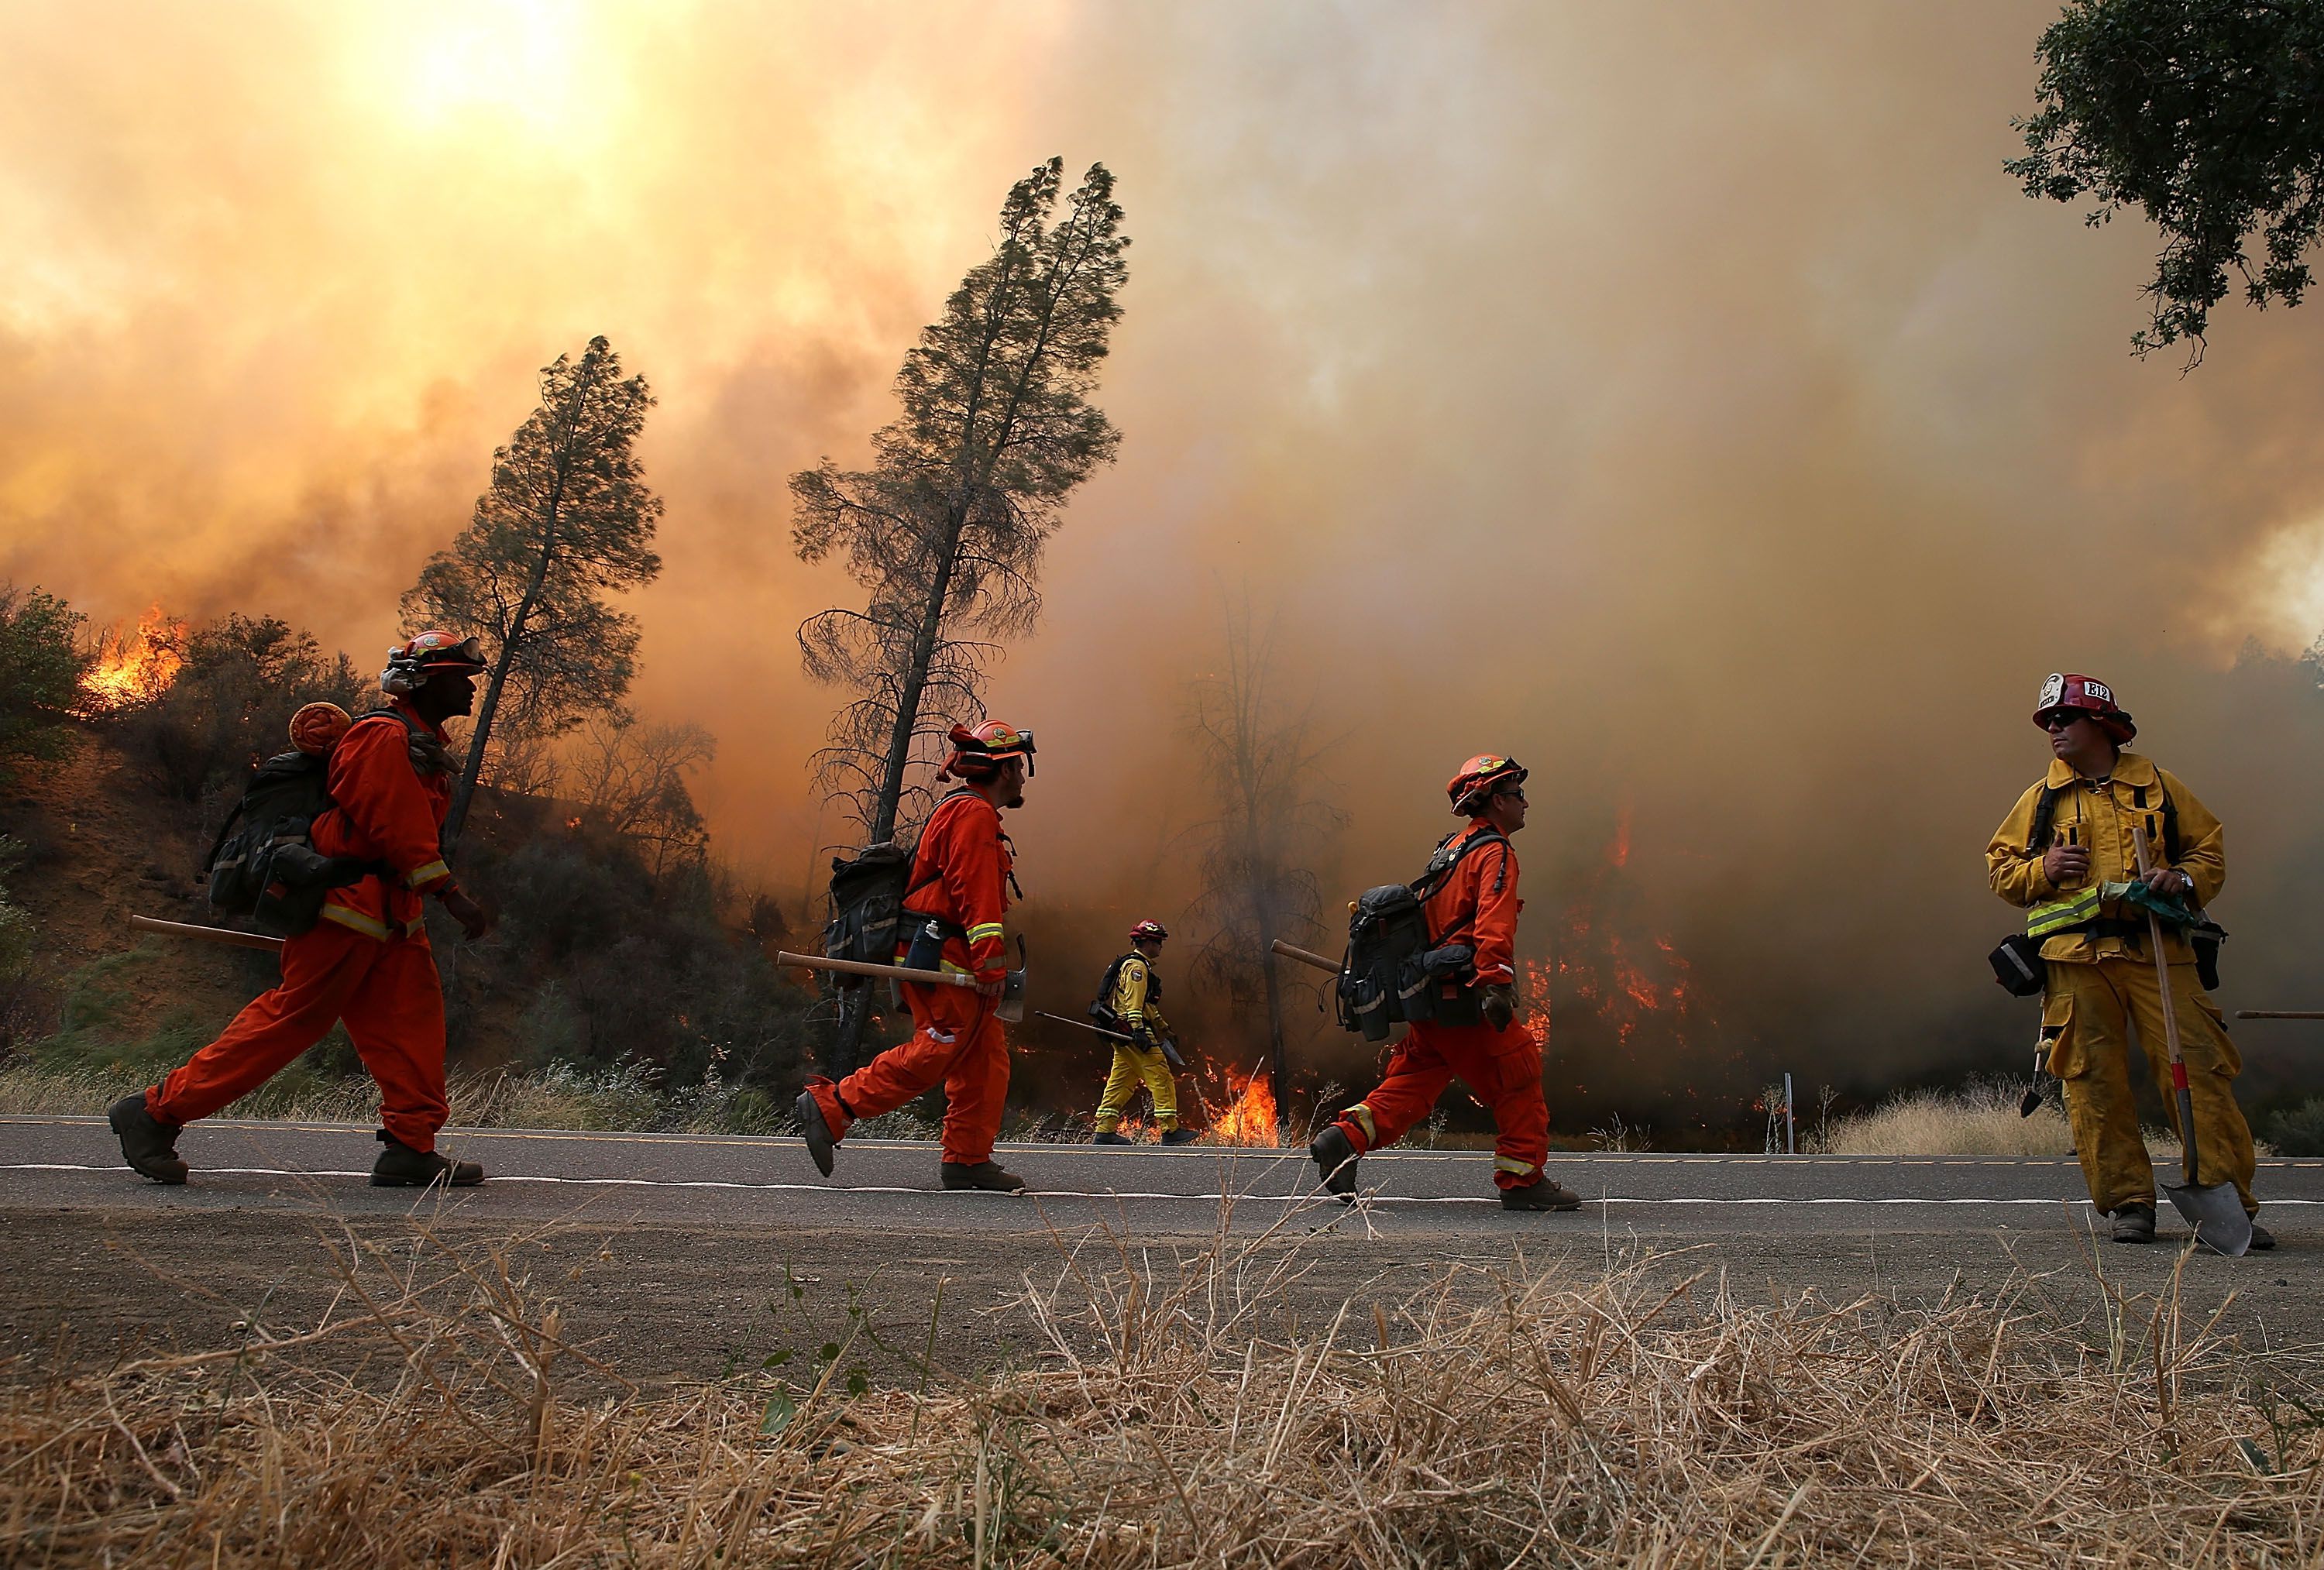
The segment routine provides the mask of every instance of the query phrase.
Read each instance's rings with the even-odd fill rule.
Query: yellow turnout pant
[[[1115,1132],[1140,1083],[1145,1084],[1150,1094],[1157,1125],[1166,1132],[1178,1127],[1174,1076],[1160,1049],[1145,1050],[1124,1043],[1115,1044],[1111,1066],[1094,1119],[1097,1131]]]
[[[2179,1109],[2171,1075],[2160,990],[2152,958],[2123,956],[2089,962],[2048,961],[2043,1029],[2051,1044],[2049,1070],[2061,1079],[2074,1143],[2093,1203],[2102,1211],[2155,1199],[2153,1171],[2138,1127],[2127,1059],[2132,1021],[2173,1131],[2178,1133]],[[2200,988],[2192,962],[2168,967],[2183,1055],[2188,1072],[2200,1185],[2232,1181],[2247,1213],[2258,1209],[2250,1189],[2255,1165],[2252,1136],[2232,1090],[2241,1065],[2218,1007]]]

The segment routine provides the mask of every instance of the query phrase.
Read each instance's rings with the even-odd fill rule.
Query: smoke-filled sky
[[[1224,598],[1275,616],[1283,683],[1348,739],[1332,767],[1354,826],[1335,879],[1354,886],[1411,876],[1444,819],[1442,781],[1470,752],[1508,750],[1536,768],[1527,854],[1537,904],[1633,809],[1640,896],[1728,987],[1778,1069],[1783,1038],[1921,1063],[1911,1032],[1967,1031],[2015,1068],[2033,1027],[2000,1007],[1979,959],[2010,918],[1982,887],[1983,840],[2046,757],[2026,714],[2046,671],[2090,670],[2117,685],[2150,746],[2227,818],[2235,859],[2220,916],[2282,990],[2309,973],[2319,713],[2306,678],[2237,653],[2297,654],[2324,626],[2324,310],[2223,310],[2202,368],[2128,356],[2154,238],[2135,214],[2096,231],[2003,175],[2055,0],[1918,6],[1821,4],[598,5],[523,3],[152,5],[17,1],[0,8],[0,574],[56,590],[96,614],[274,612],[370,659],[392,638],[396,595],[461,523],[548,360],[602,331],[658,391],[644,455],[667,503],[661,580],[641,595],[644,712],[707,725],[723,749],[704,793],[723,851],[797,898],[816,822],[803,766],[835,699],[799,676],[793,626],[849,586],[789,555],[788,473],[864,455],[903,352],[989,238],[1006,186],[1047,155],[1112,168],[1134,243],[1125,313],[1099,399],[1125,434],[1120,460],[1077,497],[1048,563],[1045,625],[998,673],[996,711],[1040,730],[1044,766],[1017,834],[1035,895],[1183,910],[1176,827],[1198,809],[1176,733],[1184,678],[1213,666]]]

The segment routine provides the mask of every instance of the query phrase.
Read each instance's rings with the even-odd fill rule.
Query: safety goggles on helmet
[[[382,690],[392,695],[410,695],[437,673],[447,671],[476,675],[486,669],[487,662],[481,640],[474,636],[462,636],[445,631],[432,630],[422,633],[391,649],[380,679]]]
[[[2047,731],[2063,728],[2051,723],[2059,713],[2090,719],[2118,746],[2126,744],[2136,736],[2136,726],[2130,714],[2120,707],[2109,685],[2096,679],[2076,673],[2052,673],[2043,681],[2033,716],[2034,724]]]
[[[987,773],[1009,757],[1023,757],[1028,778],[1036,772],[1034,761],[1036,748],[1032,731],[990,720],[973,730],[962,725],[952,726],[948,738],[954,750],[944,767],[943,775],[965,776]]]
[[[1454,813],[1470,813],[1478,809],[1495,794],[1522,785],[1530,772],[1508,757],[1497,755],[1480,755],[1468,760],[1446,786]]]

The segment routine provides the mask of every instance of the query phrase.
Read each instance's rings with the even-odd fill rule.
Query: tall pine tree
[[[577,361],[563,354],[541,372],[540,405],[494,457],[491,483],[450,548],[431,557],[401,603],[408,622],[481,634],[491,659],[444,832],[448,847],[462,831],[496,731],[507,727],[536,739],[567,730],[590,711],[619,703],[634,676],[639,633],[634,618],[609,604],[608,596],[651,582],[661,566],[650,546],[664,504],[647,488],[634,446],[653,400],[643,376],[622,377],[619,357],[603,335],[592,338]]]
[[[837,555],[868,594],[863,610],[836,608],[807,620],[798,633],[807,673],[856,694],[835,717],[816,768],[828,796],[844,801],[874,842],[891,839],[927,795],[922,780],[950,723],[977,714],[981,678],[1005,639],[1028,631],[1041,609],[1037,580],[1042,552],[1073,490],[1116,453],[1120,433],[1091,401],[1127,273],[1112,175],[1093,164],[1076,190],[1062,193],[1062,161],[1053,159],[1011,188],[1001,207],[994,253],[971,269],[906,360],[896,380],[900,415],[874,436],[871,468],[844,473],[830,461],[793,476],[796,550],[810,564]]]

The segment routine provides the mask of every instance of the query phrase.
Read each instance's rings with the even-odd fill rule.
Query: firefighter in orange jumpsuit
[[[833,1172],[834,1150],[854,1121],[892,1112],[942,1082],[946,1095],[940,1173],[943,1188],[1022,1193],[1027,1185],[991,1159],[1010,1079],[1008,1047],[995,1011],[1007,978],[1002,923],[1013,881],[1013,850],[999,818],[1001,808],[1020,808],[1035,751],[1032,734],[989,721],[973,730],[955,724],[949,734],[954,749],[937,778],[963,782],[939,803],[922,830],[906,886],[898,963],[973,977],[974,987],[905,983],[900,986],[915,1025],[913,1036],[837,1082],[814,1076],[795,1104],[810,1155],[825,1177]]]
[[[1519,910],[1518,867],[1508,837],[1525,827],[1527,804],[1523,785],[1529,772],[1507,757],[1485,754],[1468,761],[1447,786],[1454,812],[1471,820],[1471,827],[1439,848],[1457,858],[1424,903],[1431,950],[1462,943],[1474,950],[1469,976],[1440,987],[1439,1015],[1472,1015],[1480,1023],[1456,1024],[1443,1018],[1414,1021],[1392,1053],[1379,1087],[1317,1134],[1310,1147],[1326,1188],[1351,1199],[1355,1193],[1357,1161],[1363,1153],[1394,1143],[1427,1115],[1456,1074],[1491,1108],[1497,1125],[1495,1180],[1504,1208],[1530,1211],[1576,1209],[1581,1198],[1545,1174],[1549,1119],[1542,1084],[1543,1041],[1517,1019],[1513,947]]]
[[[221,1035],[154,1087],[123,1098],[108,1110],[128,1165],[158,1183],[183,1184],[189,1170],[174,1147],[183,1125],[217,1112],[272,1078],[341,1022],[381,1091],[382,1150],[370,1178],[374,1186],[472,1185],[484,1180],[479,1163],[449,1159],[435,1150],[435,1137],[447,1115],[443,997],[422,916],[422,896],[433,894],[473,941],[490,930],[490,917],[455,886],[440,848],[440,829],[448,807],[452,766],[445,748],[444,721],[473,709],[475,676],[485,667],[478,640],[430,630],[392,649],[380,682],[389,707],[355,721],[328,752],[327,788],[334,805],[314,821],[309,835],[316,851],[385,867],[329,893],[316,925],[283,941],[281,984],[243,1009]]]

